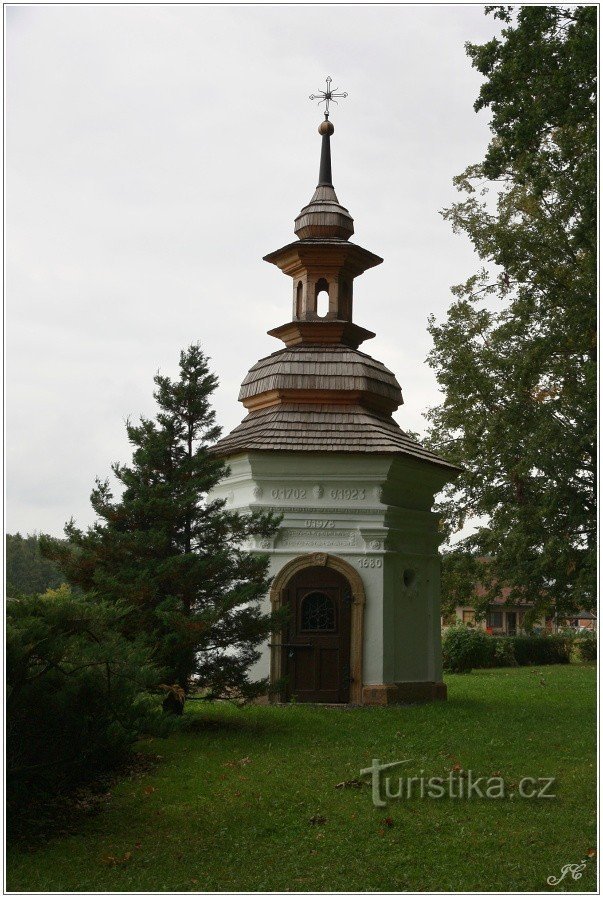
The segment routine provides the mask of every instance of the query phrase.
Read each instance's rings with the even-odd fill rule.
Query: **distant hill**
[[[43,558],[40,553],[39,538],[37,534],[32,534],[24,537],[18,534],[6,534],[6,593],[8,597],[26,594],[44,593],[48,588],[55,588],[67,581],[53,562]]]

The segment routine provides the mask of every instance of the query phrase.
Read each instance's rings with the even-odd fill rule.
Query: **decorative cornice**
[[[287,347],[298,345],[325,345],[342,344],[355,349],[365,341],[375,337],[375,333],[349,321],[333,319],[327,320],[320,319],[315,321],[309,320],[294,320],[268,331],[268,334],[282,340]]]
[[[329,239],[309,239],[296,241],[264,256],[264,260],[277,266],[286,274],[295,277],[310,267],[317,267],[323,271],[326,266],[336,270],[344,267],[355,277],[361,274],[365,271],[382,263],[383,259],[360,246],[342,239],[333,238]]]
[[[370,410],[389,415],[399,407],[399,402],[369,391],[351,390],[335,390],[304,388],[300,389],[284,389],[270,390],[241,399],[244,406],[251,411],[270,408],[285,404],[324,404],[342,406],[354,406],[359,405]]]

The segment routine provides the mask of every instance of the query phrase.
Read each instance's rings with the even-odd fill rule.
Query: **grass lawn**
[[[141,748],[164,756],[153,772],[115,786],[106,810],[82,824],[78,832],[33,850],[13,849],[8,854],[8,890],[17,891],[395,890],[593,891],[597,859],[586,857],[596,841],[595,668],[589,664],[551,667],[489,670],[448,677],[449,701],[430,705],[346,710],[305,706],[231,708],[190,703],[185,730],[165,739],[146,740]],[[343,781],[356,779],[373,757],[388,761],[412,759],[401,774],[446,777],[459,766],[477,776],[501,773],[511,793],[522,776],[557,776],[552,800],[500,799],[392,800],[385,809],[372,806],[370,788],[334,788]],[[587,862],[580,880],[568,876],[556,887],[547,886],[547,876],[559,876],[562,865],[582,863]]]

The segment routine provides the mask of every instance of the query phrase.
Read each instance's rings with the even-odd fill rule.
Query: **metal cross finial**
[[[337,93],[338,87],[333,90],[331,88],[332,79],[329,75],[326,79],[326,91],[321,90],[316,94],[310,95],[310,99],[319,101],[319,105],[324,102],[325,104],[325,118],[329,118],[329,103],[332,102],[337,104],[335,97],[339,97],[344,98],[348,96],[347,92]]]

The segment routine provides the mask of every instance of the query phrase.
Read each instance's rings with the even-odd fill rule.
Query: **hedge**
[[[580,633],[576,638],[574,644],[581,661],[596,661],[597,657],[597,638],[596,633],[592,632]]]
[[[494,667],[557,664],[569,664],[573,638],[567,636],[547,635],[492,636],[483,630],[462,625],[457,625],[446,629],[443,639],[443,652],[444,668],[451,672],[468,672],[474,668],[487,668]],[[592,651],[589,644],[585,651]]]

